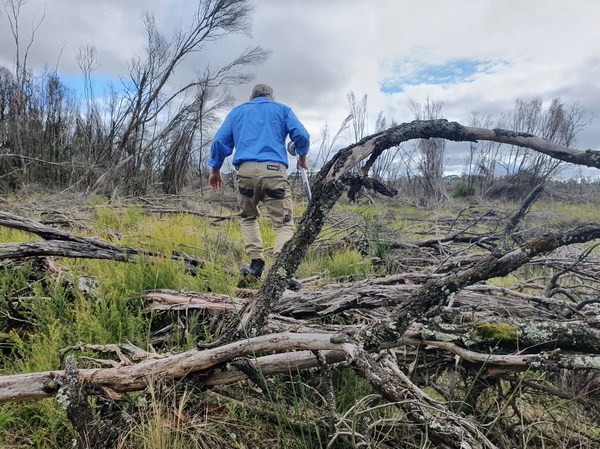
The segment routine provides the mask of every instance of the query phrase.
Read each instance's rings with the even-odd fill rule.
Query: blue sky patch
[[[504,66],[508,64],[503,61],[477,60],[469,59],[455,59],[439,65],[427,64],[418,61],[410,60],[394,64],[386,70],[390,75],[383,79],[380,85],[380,90],[385,93],[399,93],[403,91],[405,86],[427,84],[439,85],[450,84],[454,84],[473,81],[475,75],[495,72],[499,66]]]
[[[117,90],[123,88],[123,82],[118,78],[113,78],[101,75],[92,74],[91,79],[94,96],[97,98],[105,96],[109,85],[112,84]],[[83,75],[75,75],[59,72],[58,74],[60,79],[65,85],[74,90],[76,94],[82,99],[84,96],[84,82]]]

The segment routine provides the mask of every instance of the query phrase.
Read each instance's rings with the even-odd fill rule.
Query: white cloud
[[[195,54],[179,68],[176,75],[183,81],[208,62],[218,65],[227,62],[245,48],[258,45],[272,52],[269,61],[254,70],[258,81],[272,84],[277,98],[293,107],[316,141],[324,123],[335,129],[348,112],[346,95],[353,90],[358,97],[368,93],[371,128],[379,111],[384,111],[388,119],[400,122],[412,120],[408,99],[422,102],[427,98],[443,101],[446,118],[465,123],[473,110],[494,115],[511,110],[517,98],[528,99],[539,97],[547,101],[559,96],[566,104],[578,103],[597,118],[579,137],[581,148],[600,148],[600,60],[596,48],[600,38],[600,2],[596,0],[502,0],[419,0],[255,0],[251,36],[232,36],[207,47],[207,52]],[[22,30],[25,40],[34,16],[39,17],[47,4],[46,17],[31,49],[30,62],[39,68],[46,64],[54,67],[60,55],[59,72],[78,74],[75,55],[84,42],[96,45],[103,75],[109,77],[127,76],[128,59],[144,50],[144,31],[139,12],[146,10],[154,11],[159,26],[167,36],[178,26],[185,26],[196,3],[180,0],[104,0],[100,2],[89,0],[27,0],[22,13]],[[402,74],[404,66],[395,74],[389,71],[394,64],[410,62],[413,71],[428,66],[443,66],[456,60],[487,61],[496,65],[449,84],[414,84],[403,86],[402,93],[384,94],[380,84],[389,77]],[[0,64],[11,65],[15,48],[4,15],[0,20]],[[233,90],[239,102],[247,100],[251,88],[251,84]]]

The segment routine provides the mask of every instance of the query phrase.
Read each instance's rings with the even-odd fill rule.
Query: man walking
[[[285,143],[287,135],[294,142],[298,159],[297,166],[302,169],[308,169],[306,157],[309,150],[309,135],[290,107],[275,101],[272,88],[264,84],[259,84],[254,87],[249,101],[234,108],[228,115],[216,134],[212,142],[208,164],[212,169],[209,178],[209,185],[212,191],[219,191],[222,187],[221,167],[225,159],[235,151],[233,164],[237,171],[238,196],[241,208],[241,229],[247,255],[251,258],[251,263],[242,268],[242,274],[261,278],[265,264],[262,240],[258,224],[259,213],[258,206],[261,201],[266,208],[275,232],[274,254],[280,252],[283,246],[292,236],[294,231],[290,183],[287,176],[288,158]]]

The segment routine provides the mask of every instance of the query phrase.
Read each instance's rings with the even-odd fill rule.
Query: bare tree
[[[12,99],[15,89],[14,75],[7,67],[0,67],[0,148],[11,151],[9,121],[12,108]]]
[[[94,100],[94,93],[92,81],[92,75],[100,65],[98,58],[97,51],[94,45],[88,43],[81,46],[76,56],[76,60],[82,73],[84,85],[84,94],[88,111],[88,114],[95,107]]]
[[[112,128],[108,133],[114,137],[114,153],[106,168],[111,174],[104,182],[116,181],[124,177],[130,181],[128,191],[143,191],[156,182],[156,165],[166,152],[174,155],[171,144],[178,139],[170,139],[169,130],[177,129],[181,132],[180,122],[182,111],[189,111],[199,104],[206,106],[206,102],[198,101],[197,96],[189,93],[197,89],[206,92],[206,88],[222,88],[247,81],[249,77],[241,71],[249,65],[261,63],[268,54],[259,47],[248,49],[232,62],[216,71],[208,70],[196,80],[178,88],[171,85],[170,81],[175,70],[187,56],[200,50],[205,43],[219,39],[228,34],[247,31],[250,8],[248,0],[201,0],[188,29],[176,31],[170,39],[161,34],[151,13],[147,13],[142,17],[147,31],[146,53],[144,57],[133,58],[130,65],[130,82],[124,85],[122,104],[115,103],[114,117],[111,121]],[[186,129],[199,129],[194,126]]]
[[[555,98],[546,106],[540,97],[527,102],[517,99],[513,111],[508,115],[500,119],[498,127],[509,127],[517,131],[539,136],[553,143],[565,146],[572,146],[579,131],[589,123],[589,119],[585,113],[579,105],[564,105],[559,98]],[[564,164],[543,154],[539,154],[523,148],[512,146],[506,155],[498,160],[498,168],[502,168],[506,177],[506,182],[498,186],[492,194],[505,196],[517,200],[524,198],[535,186],[543,183],[557,173]]]
[[[36,164],[32,176],[39,180],[47,179],[49,183],[54,183],[59,186],[68,186],[73,181],[72,176],[79,177],[72,169],[72,162],[75,151],[71,144],[75,121],[78,114],[78,104],[72,91],[62,83],[56,72],[49,72],[44,76],[39,97],[39,110],[40,134],[37,140],[39,146],[36,153],[39,157],[52,164]]]
[[[74,179],[79,177],[79,170],[73,169],[73,157],[76,152],[73,145],[73,130],[79,106],[71,90],[60,80],[55,67],[52,71],[45,68],[41,74],[35,75],[29,64],[29,56],[37,34],[44,20],[46,13],[45,9],[39,18],[34,19],[28,36],[24,43],[21,20],[22,9],[28,3],[24,0],[4,0],[4,7],[14,42],[15,53],[14,62],[14,75],[9,77],[6,71],[0,79],[0,93],[3,110],[0,118],[3,134],[3,146],[9,149],[1,163],[8,182],[4,185],[10,188],[16,188],[21,184],[32,181],[62,186],[69,185]]]
[[[161,136],[160,141],[166,141],[168,149],[161,158],[163,192],[168,193],[179,193],[186,183],[193,169],[197,166],[200,179],[206,178],[205,167],[206,154],[210,140],[204,137],[219,119],[215,113],[233,101],[230,95],[220,93],[210,82],[211,75],[206,74],[206,82],[197,86],[194,99],[189,103],[184,105],[174,117],[166,128],[165,137]],[[197,158],[197,165],[192,162],[195,154]]]
[[[501,144],[491,141],[480,141],[469,143],[469,155],[467,159],[466,174],[466,188],[473,193],[477,192],[484,195],[494,183],[498,172],[498,162],[502,156],[501,151]],[[494,127],[491,115],[482,115],[477,112],[473,112],[470,122],[470,126],[482,128],[490,128]]]
[[[12,95],[12,105],[11,110],[12,122],[11,127],[12,141],[11,145],[16,154],[21,155],[20,164],[20,169],[25,173],[27,169],[27,165],[25,156],[31,156],[31,154],[27,154],[29,148],[23,142],[23,135],[28,133],[28,129],[27,122],[25,117],[27,108],[28,98],[28,93],[32,90],[27,88],[32,84],[32,75],[28,63],[29,53],[34,42],[36,33],[41,25],[45,17],[45,9],[42,16],[38,21],[33,23],[29,39],[23,49],[22,38],[20,30],[20,20],[21,10],[27,0],[4,0],[4,7],[15,46],[15,90]]]
[[[449,198],[443,184],[444,166],[444,160],[446,143],[444,139],[431,138],[429,139],[420,139],[417,144],[420,155],[420,160],[418,164],[419,180],[422,186],[423,192],[418,201],[424,205],[438,205],[446,203]],[[411,107],[417,120],[431,120],[443,118],[442,109],[443,103],[439,101],[435,101],[428,98],[423,105],[411,100]]]
[[[403,146],[399,145],[386,150],[376,161],[372,168],[372,176],[375,180],[390,182],[397,181],[399,177],[401,168],[401,161],[400,154],[403,150]],[[393,119],[389,126],[382,110],[377,117],[375,128],[375,132],[381,132],[388,128],[397,126],[397,123]]]
[[[105,124],[101,113],[101,109],[96,100],[93,83],[93,75],[100,65],[96,48],[91,44],[83,44],[77,53],[76,59],[82,74],[84,87],[85,109],[81,114],[81,118],[77,121],[75,133],[75,140],[74,144],[78,149],[75,159],[79,161],[85,168],[80,178],[86,186],[94,182],[100,174],[96,172],[98,166],[111,157],[111,146],[108,131],[109,125]]]
[[[350,124],[351,138],[353,142],[358,142],[363,138],[367,129],[367,96],[365,93],[359,102],[356,98],[354,92],[351,91],[347,96],[351,115],[352,117]]]
[[[319,167],[325,164],[331,157],[337,142],[343,132],[348,130],[353,117],[353,113],[349,113],[343,120],[335,134],[331,137],[330,129],[326,123],[321,130],[320,142],[318,151],[315,157],[315,166]]]
[[[198,87],[196,95],[200,102],[197,109],[197,118],[198,124],[196,133],[195,133],[193,154],[195,159],[200,186],[201,192],[203,195],[203,185],[202,180],[208,179],[207,166],[207,161],[209,157],[210,145],[212,141],[212,134],[214,127],[220,120],[218,113],[225,107],[233,102],[233,97],[226,91],[224,91],[209,83],[211,77],[205,76],[206,82]]]

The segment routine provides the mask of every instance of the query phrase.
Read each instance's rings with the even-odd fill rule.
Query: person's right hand
[[[300,168],[308,170],[307,158],[306,155],[302,155],[304,156],[298,156],[297,165],[298,168]]]
[[[210,175],[208,180],[211,191],[216,192],[222,189],[223,183],[222,177],[220,171],[212,171]]]

